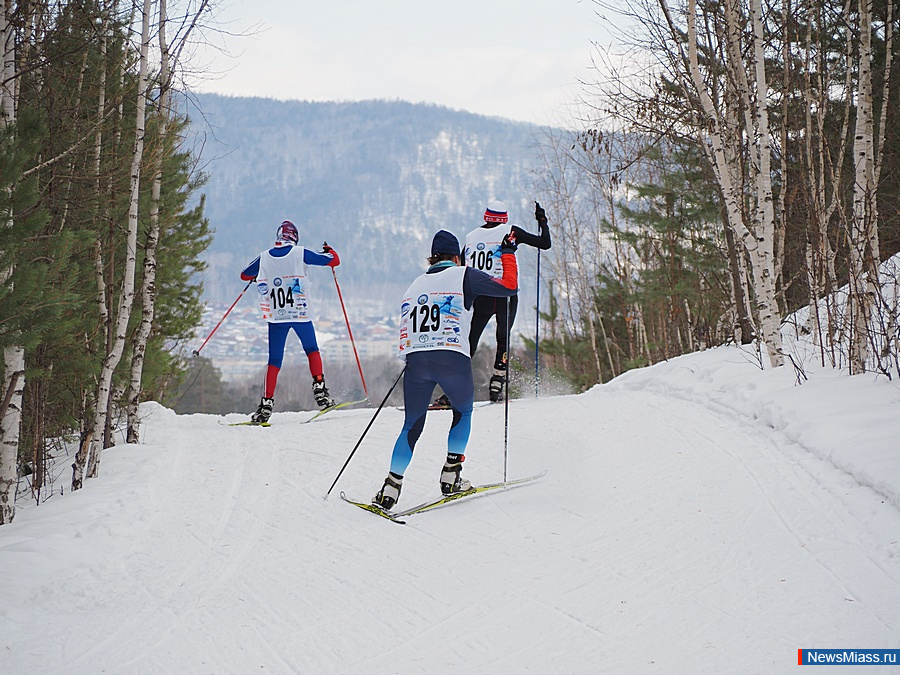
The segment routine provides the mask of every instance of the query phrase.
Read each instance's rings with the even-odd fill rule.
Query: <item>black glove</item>
[[[544,208],[535,200],[535,218],[540,226],[546,225],[547,221],[546,214]]]
[[[517,244],[514,232],[510,231],[502,240],[500,249],[502,254],[510,253],[515,254],[518,244]]]

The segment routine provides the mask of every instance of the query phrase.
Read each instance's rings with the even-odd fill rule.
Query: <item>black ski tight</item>
[[[475,299],[473,305],[473,315],[471,323],[469,340],[471,357],[473,358],[480,338],[487,324],[492,317],[496,318],[496,339],[497,345],[494,368],[505,368],[505,358],[508,347],[507,337],[511,332],[515,319],[518,303],[518,295],[508,298],[509,304],[509,321],[507,326],[507,298],[498,298],[487,296],[480,296]]]

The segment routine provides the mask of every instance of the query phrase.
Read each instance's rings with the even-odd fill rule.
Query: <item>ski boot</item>
[[[461,477],[462,464],[465,459],[464,455],[448,453],[447,458],[440,477],[441,492],[446,495],[465,491],[471,488],[471,482]]]
[[[385,480],[381,490],[372,498],[372,503],[387,511],[393,508],[399,498],[400,492],[402,487],[403,477],[390,472]]]
[[[315,400],[320,409],[330,408],[336,404],[335,400],[331,397],[325,384],[323,376],[319,376],[312,382],[312,387]]]
[[[429,410],[448,410],[452,408],[451,403],[449,399],[446,394],[442,394],[442,395],[435,399],[429,406]]]
[[[506,379],[506,371],[505,367],[501,368],[495,367],[494,372],[490,380],[489,391],[489,395],[491,403],[496,403],[501,401]]]
[[[262,397],[258,409],[251,417],[251,423],[258,425],[268,423],[273,411],[274,398],[270,398]]]

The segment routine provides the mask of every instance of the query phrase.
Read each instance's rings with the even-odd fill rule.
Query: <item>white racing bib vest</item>
[[[510,233],[512,225],[508,223],[489,228],[480,227],[467,234],[464,255],[466,266],[475,268],[488,274],[495,278],[501,278],[503,273],[500,248],[502,240]]]
[[[312,321],[307,304],[306,277],[306,266],[303,262],[304,248],[300,246],[292,246],[290,251],[282,257],[273,257],[267,250],[260,255],[260,267],[257,279],[257,288],[260,306],[264,319],[268,322],[297,322]]]
[[[399,357],[405,361],[407,353],[433,350],[445,350],[457,352],[469,356],[469,337],[472,312],[464,310],[463,289],[464,267],[451,267],[432,274],[423,274],[414,281],[405,294],[401,307]]]

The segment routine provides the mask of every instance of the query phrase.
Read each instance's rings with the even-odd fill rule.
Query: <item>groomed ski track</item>
[[[509,478],[549,471],[529,488],[502,492],[412,518],[398,528],[342,502],[337,492],[369,498],[381,484],[403,413],[384,408],[328,501],[322,497],[375,410],[335,410],[320,424],[300,425],[309,413],[275,413],[272,429],[225,427],[212,415],[181,416],[147,403],[142,445],[106,450],[100,473],[84,490],[21,511],[14,523],[1,529],[0,673],[90,673],[793,673],[798,648],[900,648],[900,512],[887,499],[769,427],[720,408],[644,388],[599,387],[584,395],[518,400],[510,403]],[[431,413],[408,474],[398,509],[436,496],[449,416]],[[503,405],[476,410],[465,472],[475,482],[502,479]],[[866,673],[898,672],[871,666]]]

